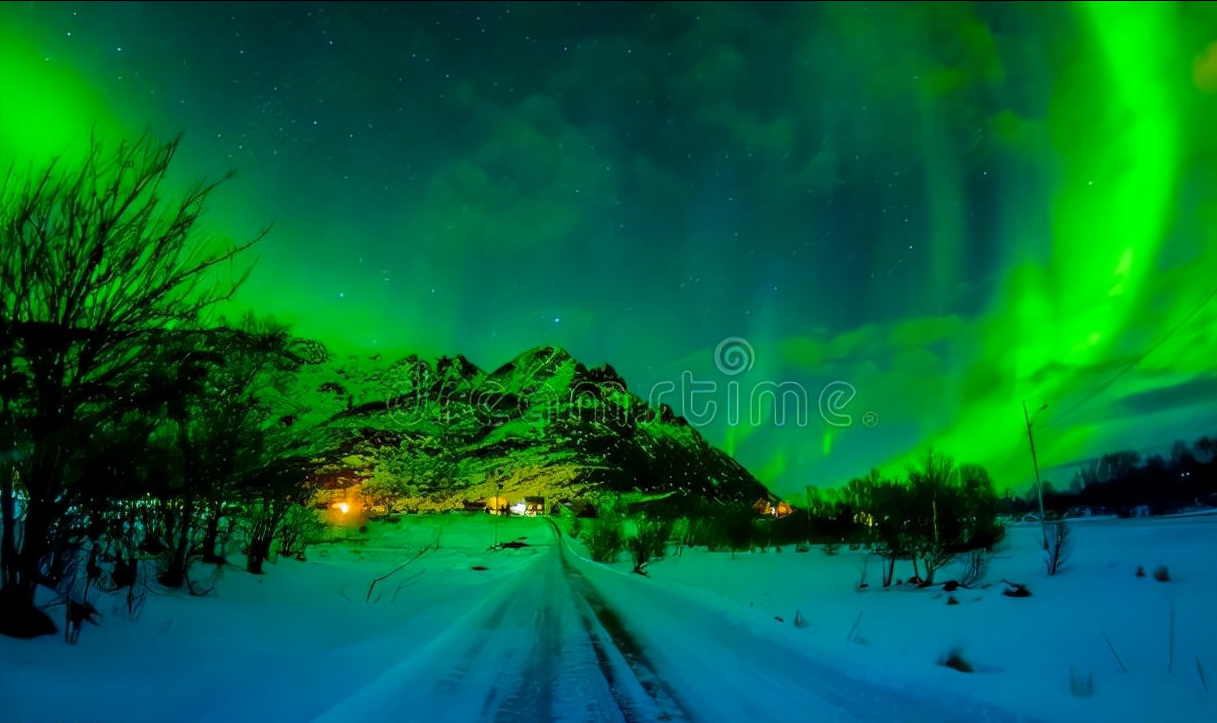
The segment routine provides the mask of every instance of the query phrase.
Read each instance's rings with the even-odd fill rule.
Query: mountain
[[[325,382],[321,391],[342,390],[348,407],[327,422],[337,444],[327,459],[329,476],[337,473],[403,489],[410,508],[449,509],[499,494],[514,499],[527,495],[545,496],[548,501],[581,501],[606,492],[745,502],[777,499],[736,461],[707,442],[696,429],[665,404],[657,410],[629,391],[624,379],[609,365],[590,369],[559,348],[538,346],[487,374],[463,357],[444,357],[434,363],[412,356],[370,372],[338,371],[341,382]]]

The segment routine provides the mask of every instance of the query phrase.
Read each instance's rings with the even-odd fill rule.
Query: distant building
[[[485,505],[485,509],[488,514],[497,515],[504,515],[508,514],[509,504],[506,497],[498,496],[487,498]]]
[[[757,514],[763,516],[769,516],[777,518],[782,518],[791,514],[793,510],[789,504],[781,500],[775,504],[768,500],[760,499],[752,507]]]
[[[544,515],[545,498],[538,496],[529,496],[524,498],[524,515],[532,517]]]

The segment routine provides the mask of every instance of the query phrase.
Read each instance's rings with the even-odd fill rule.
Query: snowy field
[[[692,550],[650,566],[651,581],[659,585],[680,585],[709,594],[704,600],[768,622],[798,644],[835,659],[853,675],[957,691],[1045,721],[1217,721],[1213,698],[1217,669],[1217,515],[1131,520],[1078,520],[1071,524],[1071,554],[1057,576],[1046,576],[1038,525],[1011,527],[979,588],[953,592],[958,604],[950,605],[940,585],[924,589],[894,587],[883,591],[878,558],[869,557],[866,591],[859,591],[866,554],[844,550],[830,557],[814,546],[809,553],[726,554]],[[955,650],[975,671],[967,675],[937,664]],[[1003,579],[1027,585],[1031,598],[1005,597]],[[938,583],[960,576],[960,569],[947,567],[935,575]],[[1157,582],[1152,574],[1159,565],[1167,567],[1169,582]],[[913,575],[910,563],[897,564],[896,579]],[[807,627],[793,627],[796,611]]]
[[[214,594],[202,598],[151,589],[139,619],[129,620],[121,596],[90,595],[104,615],[101,627],[87,626],[74,647],[58,636],[26,641],[0,638],[0,723],[191,721],[714,721],[1146,721],[1217,720],[1210,692],[1217,669],[1217,518],[1084,521],[1073,526],[1074,551],[1059,576],[1046,577],[1037,546],[1038,527],[1013,527],[980,588],[955,591],[955,606],[939,588],[880,590],[878,560],[868,564],[869,590],[859,591],[864,554],[785,551],[734,555],[691,549],[650,566],[650,579],[632,575],[626,562],[604,567],[586,561],[567,537],[560,548],[547,520],[454,515],[372,526],[365,540],[310,548],[308,563],[282,559],[257,578],[233,567],[221,571]],[[954,649],[975,671],[963,674],[938,663]],[[1005,598],[1003,578],[1028,585],[1031,598]],[[376,585],[369,598],[369,585],[436,541],[440,544]],[[491,551],[498,524],[500,540],[524,539],[526,547]],[[1152,578],[1158,565],[1169,568],[1169,583]],[[949,567],[937,575],[942,582],[956,575]]]

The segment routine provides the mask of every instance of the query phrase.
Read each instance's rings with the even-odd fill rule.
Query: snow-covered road
[[[492,721],[496,723],[692,721],[698,723],[737,723],[741,721],[776,721],[940,723],[944,719],[1009,723],[1026,719],[972,701],[853,678],[676,591],[663,589],[646,579],[590,563],[578,557],[555,531],[537,555],[423,648],[339,700],[315,722],[415,720]]]
[[[650,693],[621,652],[620,633],[612,636],[589,603],[586,579],[571,567],[555,535],[540,553],[517,570],[507,584],[490,589],[486,597],[424,647],[334,703],[331,709],[315,719],[316,723],[419,720],[480,721],[499,723],[625,723],[687,720],[676,706],[649,681]]]

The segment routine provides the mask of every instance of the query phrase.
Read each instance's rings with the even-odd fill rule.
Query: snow
[[[957,606],[938,588],[881,590],[877,560],[868,565],[869,590],[857,590],[865,554],[843,550],[832,557],[819,550],[736,554],[689,550],[650,565],[648,578],[629,573],[630,565],[589,563],[569,537],[558,547],[548,520],[457,514],[376,524],[356,541],[310,548],[308,563],[281,559],[258,578],[231,567],[221,571],[214,594],[200,598],[154,588],[138,620],[127,619],[122,595],[89,595],[104,615],[101,626],[87,626],[74,647],[58,636],[29,641],[0,638],[0,723],[71,721],[611,721],[664,719],[699,721],[1078,721],[1199,721],[1217,718],[1196,669],[1199,658],[1211,685],[1217,674],[1217,629],[1209,609],[1217,598],[1217,517],[1090,521],[1073,527],[1073,553],[1057,577],[1044,573],[1037,527],[1013,527],[982,588],[956,591]],[[439,545],[377,585],[369,603],[368,585],[437,539]],[[937,664],[954,648],[976,669],[968,675]],[[1002,578],[1029,585],[1031,598],[1001,596]],[[1093,680],[1093,695],[1070,693],[1070,674]],[[497,528],[500,540],[524,537],[529,546],[491,551]],[[1160,564],[1170,568],[1169,583],[1151,577]],[[807,626],[794,626],[796,610]]]
[[[877,558],[869,558],[866,591],[858,590],[866,554],[844,551],[829,557],[818,547],[803,555],[792,551],[736,554],[689,550],[650,566],[650,583],[683,589],[759,623],[768,623],[773,633],[861,679],[903,681],[912,686],[942,689],[994,703],[1010,711],[1044,720],[1196,721],[1217,719],[1217,712],[1196,668],[1200,659],[1211,689],[1217,669],[1217,629],[1211,612],[1217,597],[1217,518],[1210,517],[1093,521],[1071,526],[1071,553],[1059,575],[1048,577],[1042,560],[1040,527],[1011,527],[979,589],[955,591],[959,605],[948,605],[940,586],[923,589],[895,587],[883,591]],[[976,671],[966,674],[935,664],[955,649]],[[1093,695],[1081,698],[1070,692],[1070,673],[1093,680]],[[1002,578],[1028,585],[1031,598],[1004,597]],[[1167,566],[1171,581],[1162,584],[1151,576],[1157,566]],[[941,583],[960,572],[948,566],[935,577]],[[911,565],[899,563],[896,578],[912,575]],[[806,628],[793,627],[796,611],[808,623]],[[1175,629],[1172,666],[1170,633],[1172,609]],[[845,639],[857,621],[853,640]],[[1140,565],[1147,576],[1135,576]]]

